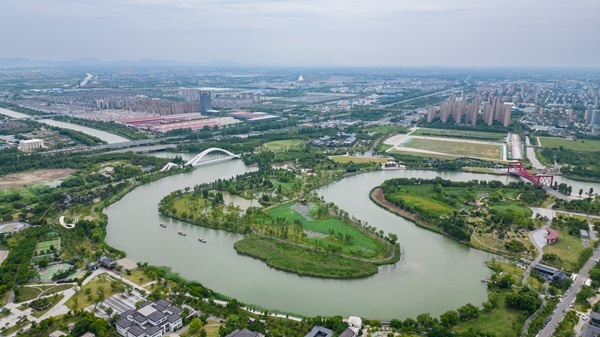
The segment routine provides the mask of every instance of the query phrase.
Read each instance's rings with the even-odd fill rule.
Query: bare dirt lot
[[[31,184],[42,181],[49,181],[67,178],[76,171],[73,169],[46,169],[34,171],[11,174],[0,178],[0,190],[14,189],[18,189]]]

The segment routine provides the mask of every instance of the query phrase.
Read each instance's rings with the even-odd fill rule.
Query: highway
[[[463,86],[459,87],[456,87],[440,91],[435,92],[428,94],[403,100],[388,104],[378,106],[377,108],[385,108],[393,106],[399,104],[419,99],[436,95],[454,91],[459,90],[460,90],[465,87]]]
[[[507,138],[507,144],[511,151],[511,157],[512,159],[521,160],[523,159],[522,144],[519,134],[513,133],[509,133],[508,137]]]

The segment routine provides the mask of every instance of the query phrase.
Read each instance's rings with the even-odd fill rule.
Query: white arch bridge
[[[242,157],[227,150],[219,148],[213,148],[215,147],[204,150],[190,160],[185,163],[186,167],[188,165],[196,166],[205,163],[214,161],[213,160],[205,161],[201,160],[207,155],[214,152],[220,152],[228,156],[227,157],[214,159],[215,160],[219,160],[232,158],[233,159]],[[169,161],[160,171],[167,171],[174,167],[178,167],[180,166]]]

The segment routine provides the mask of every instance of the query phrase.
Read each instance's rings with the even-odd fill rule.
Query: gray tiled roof
[[[146,333],[151,336],[155,334],[160,331],[161,331],[161,328],[157,326],[151,326],[145,330]]]
[[[144,330],[137,326],[133,325],[128,331],[128,333],[132,334],[134,336],[140,336],[144,334],[145,332]]]
[[[167,316],[163,313],[159,311],[155,311],[146,317],[153,322],[156,322],[162,319]]]
[[[161,305],[159,306],[167,307],[171,305],[171,303],[165,300],[161,299],[157,301],[156,300],[156,305]]]
[[[133,310],[127,310],[120,314],[120,318],[125,319],[128,317],[126,316],[132,315],[136,312]]]
[[[146,320],[146,317],[138,313],[135,313],[132,318],[133,318],[133,320],[139,324],[143,324]]]
[[[167,321],[171,323],[175,322],[181,319],[181,316],[176,314],[172,314],[167,317]]]
[[[116,322],[116,325],[122,328],[127,328],[134,324],[128,320],[124,318]]]
[[[242,330],[236,329],[231,333],[226,336],[227,337],[258,337],[259,335],[258,333],[251,331],[245,328]]]
[[[180,314],[184,311],[182,309],[176,306],[172,305],[172,306],[166,308],[166,310],[172,313],[173,314]]]
[[[156,310],[165,313],[163,312],[167,309],[166,308],[162,306],[157,304],[158,305],[154,305],[154,307]]]

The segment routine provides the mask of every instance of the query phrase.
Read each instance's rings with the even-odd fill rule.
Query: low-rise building
[[[183,310],[167,301],[160,300],[155,302],[149,301],[143,302],[137,310],[130,310],[123,312],[120,316],[121,319],[115,323],[116,329],[118,334],[125,337],[160,337],[168,332],[173,331],[179,328],[184,324],[181,315]]]
[[[19,149],[22,151],[29,151],[34,150],[39,148],[43,148],[44,144],[43,140],[39,139],[32,139],[28,140],[21,140],[19,143]]]
[[[320,326],[314,326],[312,330],[304,336],[307,337],[331,337],[335,334],[334,333],[333,331],[327,328]]]

